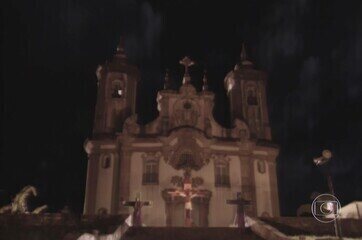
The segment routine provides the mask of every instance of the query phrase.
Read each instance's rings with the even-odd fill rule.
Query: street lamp
[[[335,196],[335,192],[334,189],[331,175],[327,163],[331,160],[332,156],[332,155],[331,151],[327,149],[322,151],[322,156],[313,159],[314,164],[318,167],[321,167],[324,174],[327,179],[327,181],[330,193],[334,196]],[[334,223],[335,233],[338,238],[342,238],[342,234],[341,227],[338,215],[337,216],[334,220]],[[334,209],[337,210],[339,209]]]
[[[332,157],[332,154],[330,150],[323,150],[322,152],[322,156],[314,159],[313,162],[318,166],[326,164]]]

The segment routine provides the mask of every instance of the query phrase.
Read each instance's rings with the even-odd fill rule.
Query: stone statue
[[[133,134],[138,134],[140,130],[140,128],[138,124],[137,123],[137,115],[135,114],[127,118],[123,126],[123,131],[124,133]]]
[[[0,214],[6,213],[19,214],[30,214],[28,213],[37,214],[42,213],[49,207],[46,205],[44,205],[37,208],[31,212],[30,212],[28,204],[28,199],[33,196],[37,196],[37,189],[34,187],[29,185],[25,187],[14,197],[14,198],[11,203],[7,205],[0,208]]]

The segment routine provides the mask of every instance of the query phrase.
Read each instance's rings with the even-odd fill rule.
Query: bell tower
[[[231,117],[232,120],[239,119],[243,120],[248,124],[252,138],[257,139],[262,139],[271,140],[266,96],[266,81],[267,77],[265,72],[255,69],[254,64],[248,58],[246,52],[245,46],[243,43],[241,53],[241,59],[239,63],[235,65],[234,69],[227,74],[224,80],[225,87],[228,95],[230,105]]]
[[[86,189],[84,209],[84,214],[98,214],[107,213],[116,214],[118,211],[119,200],[118,196],[119,188],[119,171],[122,157],[119,151],[119,146],[116,140],[115,135],[120,132],[126,119],[135,113],[137,84],[140,78],[140,73],[136,67],[128,64],[123,45],[121,40],[111,61],[107,61],[102,65],[99,66],[96,72],[98,80],[98,88],[93,131],[93,136],[85,141],[84,148],[88,156],[88,163]]]
[[[116,52],[111,61],[106,61],[106,63],[99,66],[96,72],[98,80],[98,89],[93,135],[113,134],[122,130],[123,124],[127,117],[135,114],[136,99],[137,83],[141,77],[139,71],[135,66],[128,64],[126,55],[124,51],[122,38],[121,39]]]

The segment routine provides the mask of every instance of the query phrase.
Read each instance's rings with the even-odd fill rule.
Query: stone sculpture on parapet
[[[39,214],[45,212],[48,208],[48,206],[46,205],[41,206],[34,209],[34,210],[30,211],[28,203],[29,198],[32,197],[36,197],[38,193],[37,194],[37,189],[33,186],[29,185],[25,187],[14,197],[14,198],[11,203],[0,208],[0,214],[10,213],[13,214]]]

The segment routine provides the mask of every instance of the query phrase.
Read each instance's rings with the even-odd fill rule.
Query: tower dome
[[[255,69],[252,61],[247,58],[245,45],[243,43],[240,58],[241,56],[240,62],[235,65],[234,69],[227,74],[224,80],[225,89],[226,89],[230,105],[230,114],[232,120],[239,119],[244,120],[248,125],[251,131],[251,135],[256,138],[266,139],[270,139],[270,133],[265,89],[266,83],[266,76],[265,72]]]
[[[236,63],[233,70],[229,71],[224,80],[225,89],[226,89],[228,93],[229,93],[234,86],[235,86],[236,82],[241,80],[244,76],[245,71],[243,70],[254,69],[254,64],[247,56],[245,44],[243,42],[240,55],[240,62]]]

